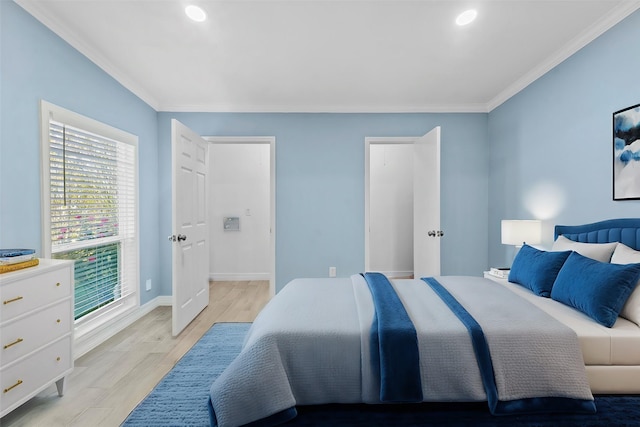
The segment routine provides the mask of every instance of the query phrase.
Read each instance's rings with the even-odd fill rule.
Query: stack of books
[[[0,273],[4,273],[38,265],[39,261],[35,254],[35,250],[31,249],[0,249]]]
[[[491,267],[489,271],[489,274],[493,275],[493,276],[505,279],[508,279],[510,268],[503,268]]]

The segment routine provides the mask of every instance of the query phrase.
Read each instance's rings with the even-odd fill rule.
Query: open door
[[[440,275],[440,239],[444,234],[440,227],[440,127],[436,127],[414,142],[414,230],[414,277],[417,278]]]
[[[208,305],[209,297],[208,265],[209,259],[209,234],[207,194],[208,146],[205,140],[177,120],[172,120],[172,234],[169,238],[172,242],[172,335],[176,336]]]

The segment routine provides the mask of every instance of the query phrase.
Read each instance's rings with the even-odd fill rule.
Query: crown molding
[[[194,104],[190,105],[170,104],[161,105],[158,111],[163,112],[214,112],[237,113],[488,113],[487,104],[451,104],[415,105],[405,106],[399,105],[391,106],[369,105],[350,106],[324,105],[245,105],[223,104]]]
[[[139,86],[136,82],[123,72],[102,54],[76,34],[68,29],[63,23],[51,16],[42,7],[41,2],[29,0],[14,0],[15,2],[59,37],[91,61],[148,105],[157,111],[158,109],[158,103],[157,99],[144,89]]]
[[[515,95],[584,47],[628,16],[640,8],[640,1],[633,1],[623,0],[620,5],[613,9],[605,15],[595,24],[570,41],[554,54],[512,84],[487,103],[487,111],[490,112]]]

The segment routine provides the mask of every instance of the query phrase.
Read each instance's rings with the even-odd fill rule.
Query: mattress
[[[527,289],[519,285],[505,281],[501,281],[505,286],[517,294],[533,303],[553,317],[565,324],[574,330],[578,336],[582,351],[585,365],[602,365],[606,366],[615,365],[640,365],[640,327],[634,323],[619,317],[612,328],[608,328],[597,323],[584,314],[574,309],[549,298],[539,297]]]

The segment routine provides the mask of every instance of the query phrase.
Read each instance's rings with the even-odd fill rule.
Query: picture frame
[[[613,200],[640,200],[640,103],[613,113],[612,128],[613,168]]]

